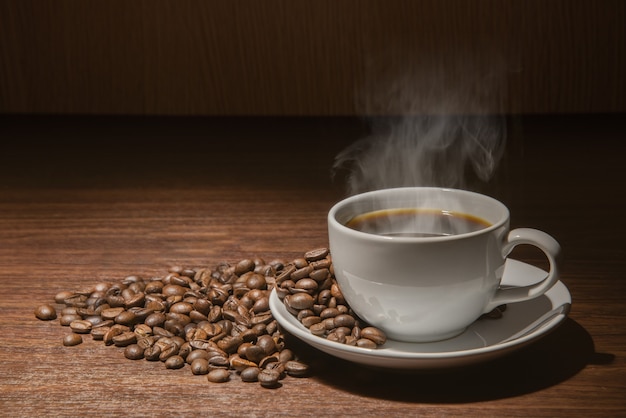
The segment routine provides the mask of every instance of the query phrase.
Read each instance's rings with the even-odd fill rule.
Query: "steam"
[[[403,116],[397,117],[371,118],[371,135],[354,143],[336,156],[332,172],[348,169],[347,187],[349,194],[387,188],[409,186],[434,186],[466,189],[469,178],[487,182],[496,170],[504,150],[506,139],[506,118],[500,114],[503,98],[503,79],[500,71],[494,71],[488,76],[478,76],[477,70],[465,66],[461,77],[452,77],[460,74],[441,71],[422,71],[414,77],[400,77],[389,83],[382,83],[378,86],[385,90],[377,102],[368,97],[366,112],[397,112]]]

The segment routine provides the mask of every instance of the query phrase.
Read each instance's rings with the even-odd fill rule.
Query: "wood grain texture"
[[[289,338],[290,347],[314,366],[314,376],[305,379],[287,378],[279,390],[266,390],[235,378],[226,384],[209,384],[204,376],[193,376],[188,368],[167,371],[161,363],[126,360],[120,350],[89,339],[77,347],[62,347],[61,340],[68,330],[53,322],[35,320],[34,307],[51,300],[59,290],[79,290],[101,281],[114,281],[133,273],[149,277],[163,275],[170,265],[207,266],[251,256],[293,258],[307,250],[327,243],[325,212],[343,193],[343,183],[328,176],[335,154],[368,130],[355,119],[269,119],[2,117],[0,125],[0,294],[0,406],[10,416],[242,416],[561,416],[623,416],[626,412],[626,362],[625,254],[623,243],[625,201],[617,197],[626,179],[621,160],[626,150],[624,118],[525,118],[516,127],[499,172],[484,189],[511,207],[513,226],[533,226],[548,231],[560,241],[565,251],[562,279],[572,294],[573,304],[569,319],[549,336],[509,356],[471,367],[428,374],[396,374],[364,368],[332,358]],[[532,252],[520,252],[521,260],[540,263]]]
[[[351,115],[441,111],[525,113],[626,112],[626,28],[626,5],[619,0],[496,1],[375,0],[317,1],[272,0],[260,2],[234,1],[141,1],[1,0],[0,5],[0,112],[43,113],[201,115]]]

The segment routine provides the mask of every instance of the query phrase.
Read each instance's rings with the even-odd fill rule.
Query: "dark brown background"
[[[368,0],[279,1],[123,0],[0,0],[0,415],[25,416],[409,416],[626,416],[626,281],[624,163],[626,152],[626,2],[581,0],[374,1]],[[561,279],[571,292],[573,305],[566,321],[550,335],[509,356],[465,368],[408,374],[368,369],[328,356],[291,338],[288,343],[315,369],[310,379],[287,378],[279,390],[268,391],[235,377],[225,385],[213,384],[185,369],[169,372],[160,364],[125,360],[121,351],[86,338],[80,347],[62,347],[67,328],[35,319],[33,310],[61,290],[76,290],[135,274],[151,277],[164,274],[171,265],[202,267],[253,256],[290,259],[327,242],[326,212],[345,193],[343,179],[329,176],[333,160],[342,149],[370,131],[361,115],[438,112],[496,112],[508,113],[509,138],[504,156],[492,180],[474,187],[510,206],[513,227],[532,226],[554,234],[565,250]],[[522,247],[514,255],[524,262],[546,266],[541,254]]]
[[[494,110],[509,113],[626,112],[626,29],[626,3],[620,0],[481,0],[475,1],[437,0],[327,0],[311,2],[298,0],[238,1],[167,0],[147,1],[0,0],[0,112],[214,115],[341,115],[433,111],[432,94],[427,93],[433,73],[446,87],[474,90],[486,80],[496,76],[503,95],[489,95],[479,104],[463,101],[452,106],[461,113]],[[413,102],[410,107],[396,99],[408,92]]]

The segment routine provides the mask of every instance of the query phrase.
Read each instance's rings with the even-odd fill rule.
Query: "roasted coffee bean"
[[[298,361],[290,360],[283,363],[284,365],[285,373],[291,376],[298,377],[303,377],[309,375],[309,366],[305,364]]]
[[[226,382],[230,380],[230,372],[226,369],[214,369],[207,374],[207,379],[209,382],[216,383],[222,383]]]
[[[314,335],[320,336],[324,336],[326,333],[326,327],[324,323],[322,322],[312,324],[309,328],[310,332]]]
[[[165,360],[165,367],[168,369],[179,369],[183,367],[185,363],[184,359],[180,356],[179,355],[175,355],[170,357]]]
[[[155,344],[144,349],[144,356],[146,360],[151,361],[159,361],[160,356],[161,352],[161,347]]]
[[[69,314],[65,315],[62,315],[59,319],[59,321],[60,325],[64,326],[68,326],[74,321],[79,320],[81,319],[80,315],[76,314]]]
[[[302,278],[295,283],[294,291],[302,291],[308,293],[312,295],[317,291],[318,287],[318,283],[314,280],[310,278]]]
[[[149,326],[145,324],[138,324],[138,325],[134,327],[134,332],[138,335],[138,339],[140,337],[144,337],[152,335],[152,328]]]
[[[168,298],[172,296],[178,296],[182,298],[182,297],[185,293],[187,290],[187,288],[183,286],[176,284],[168,284],[163,287],[163,288],[161,292],[166,298]],[[177,299],[173,299],[171,300],[175,300]]]
[[[249,360],[242,358],[237,355],[233,355],[229,360],[230,364],[230,368],[240,372],[247,368],[251,367],[255,367],[258,365],[257,364]]]
[[[277,361],[273,361],[269,362],[266,363],[264,368],[270,370],[274,370],[278,372],[279,374],[279,380],[280,380],[284,379],[286,375],[285,372],[285,365],[277,360]],[[275,356],[276,358],[277,359],[277,356]]]
[[[280,285],[287,280],[291,280],[291,274],[296,271],[297,268],[293,265],[288,265],[283,268],[280,273],[276,278],[276,284]]]
[[[329,253],[329,249],[327,248],[318,248],[306,252],[303,257],[309,262],[316,261],[325,258]]]
[[[340,314],[338,309],[336,308],[327,308],[320,312],[320,313],[319,317],[324,320],[329,318],[333,318],[339,315]]]
[[[375,349],[378,345],[373,341],[369,339],[365,338],[361,338],[356,341],[355,345],[359,347],[371,349]]]
[[[193,309],[193,305],[189,303],[181,301],[170,306],[169,311],[170,315],[172,313],[182,314],[187,316]]]
[[[90,321],[82,320],[76,320],[71,322],[69,326],[73,332],[80,334],[85,334],[90,333],[91,330],[93,326]]]
[[[307,265],[300,268],[299,268],[290,275],[291,281],[292,279],[295,283],[301,279],[308,277],[311,272],[313,272],[314,268],[311,265]]]
[[[238,276],[240,276],[245,273],[248,272],[253,271],[255,267],[255,264],[253,260],[249,259],[245,259],[243,260],[242,260],[236,264],[234,273]]]
[[[277,354],[272,354],[261,359],[258,364],[260,368],[268,368],[270,364],[279,362],[279,358]]]
[[[313,268],[313,270],[309,275],[310,279],[314,280],[316,283],[320,283],[326,280],[329,276],[329,270],[326,268],[321,268],[317,269]],[[317,285],[316,288],[318,287]]]
[[[144,322],[146,325],[152,327],[161,326],[165,323],[166,317],[164,313],[160,312],[155,312],[146,317],[146,318]]]
[[[115,317],[114,321],[118,324],[129,326],[131,326],[135,324],[137,320],[137,319],[136,315],[131,311],[125,310],[119,314]]]
[[[93,314],[95,315],[85,317],[84,319],[92,324],[92,328],[98,326],[107,320],[102,319],[99,315],[97,315]]]
[[[59,304],[64,304],[66,299],[69,299],[72,295],[73,297],[74,293],[69,291],[61,291],[56,294],[54,298],[55,302]]]
[[[101,311],[101,316],[105,319],[110,319],[114,320],[120,314],[125,311],[124,307],[117,307],[115,308],[111,308],[105,309]]]
[[[263,358],[267,356],[266,351],[261,346],[257,345],[252,345],[246,349],[244,353],[245,358],[257,364],[258,365]]]
[[[257,378],[262,387],[269,388],[276,388],[279,386],[280,374],[279,370],[269,369],[262,369],[258,374]]]
[[[312,308],[314,303],[314,298],[310,295],[306,293],[295,293],[297,294],[290,295],[285,298],[286,303],[290,304],[290,307],[297,310],[308,309]]]
[[[260,313],[251,318],[250,323],[250,324],[254,326],[254,325],[263,324],[268,325],[273,321],[273,317],[270,311],[265,311],[267,312]]]
[[[137,344],[131,344],[127,346],[126,347],[124,351],[124,355],[127,359],[134,360],[142,359],[144,356],[144,349],[142,348]]]
[[[381,330],[377,328],[373,327],[366,327],[361,330],[361,337],[368,339],[372,341],[378,345],[384,344],[387,338],[385,333]]]
[[[52,320],[57,318],[57,315],[55,307],[49,304],[45,304],[37,307],[35,311],[35,315],[38,319],[43,320]]]
[[[63,341],[63,345],[66,346],[75,346],[80,344],[84,341],[81,335],[75,333],[71,333],[64,336]]]
[[[218,367],[223,368],[228,368],[230,364],[229,360],[227,355],[216,355],[208,359],[208,361],[209,365]]]
[[[137,340],[137,334],[131,331],[128,331],[112,337],[112,341],[115,346],[120,347],[125,347],[131,344],[136,344]]]
[[[190,364],[190,366],[191,370],[194,375],[204,375],[209,373],[209,364],[207,359],[205,358],[195,358]]]
[[[149,347],[153,346],[156,341],[156,337],[152,336],[145,336],[143,337],[138,337],[137,341],[137,345],[138,345],[144,350]]]
[[[110,330],[110,326],[102,326],[100,327],[92,328],[91,333],[90,333],[93,339],[96,340],[100,341],[104,339],[104,337],[109,330]]]
[[[174,335],[169,331],[163,328],[158,326],[154,326],[153,329],[153,334],[157,336],[164,337],[173,337]]]
[[[265,278],[266,277],[262,275],[257,273],[253,273],[246,281],[246,287],[250,289],[267,289],[267,282]]]
[[[273,354],[276,350],[276,344],[274,340],[271,336],[271,335],[266,334],[266,335],[259,336],[257,340],[256,346],[260,347],[265,353],[267,355]]]
[[[258,380],[258,376],[261,370],[257,367],[249,367],[241,371],[240,376],[242,381],[245,382],[257,382]]]
[[[336,342],[342,344],[344,344],[346,339],[346,335],[341,333],[334,332],[330,332],[326,337],[327,340]]]
[[[252,311],[257,314],[260,313],[265,312],[269,310],[269,297],[265,296],[258,299],[256,301],[252,307]]]
[[[287,348],[283,348],[279,353],[278,355],[278,359],[281,363],[285,363],[288,361],[295,360],[295,357],[296,358],[294,353],[291,349]]]
[[[134,307],[140,307],[144,305],[145,301],[145,295],[143,292],[139,292],[126,299],[125,306],[128,309]]]
[[[334,324],[336,328],[343,327],[352,328],[355,324],[356,322],[353,316],[346,314],[340,314],[334,317]]]

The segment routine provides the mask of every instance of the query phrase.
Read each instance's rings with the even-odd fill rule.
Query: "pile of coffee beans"
[[[269,307],[269,295],[274,288],[288,310],[314,335],[339,343],[371,349],[375,349],[387,341],[384,332],[363,322],[347,304],[334,277],[332,259],[327,248],[317,248],[292,261],[276,260],[268,262],[260,258],[244,259],[236,263],[221,262],[212,268],[172,267],[165,276],[146,279],[134,275],[128,276],[116,283],[98,283],[87,289],[79,291],[61,291],[55,295],[56,305],[44,304],[36,308],[35,315],[40,320],[57,320],[72,331],[61,340],[64,346],[75,346],[83,343],[83,337],[88,335],[108,346],[120,347],[128,359],[162,362],[167,369],[189,368],[194,375],[206,375],[209,382],[226,383],[235,374],[244,382],[257,382],[264,388],[278,388],[286,377],[305,377],[311,374],[309,366],[299,360],[293,351],[285,346],[285,338]],[[496,318],[502,315],[503,307],[488,317]]]

